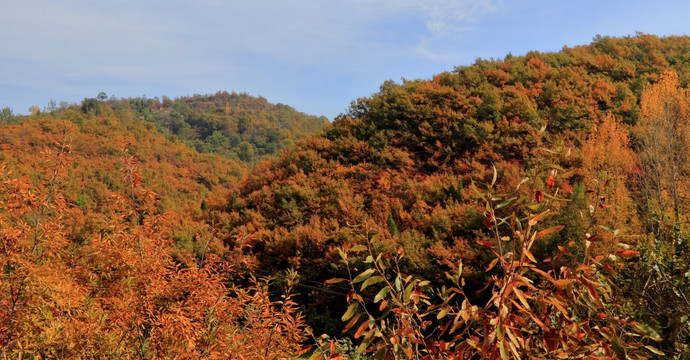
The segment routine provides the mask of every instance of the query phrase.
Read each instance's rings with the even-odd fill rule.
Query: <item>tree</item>
[[[255,149],[253,145],[249,142],[245,141],[240,142],[237,147],[238,151],[238,155],[240,159],[246,162],[249,162],[253,160],[255,153]]]
[[[12,109],[8,107],[4,107],[0,112],[0,125],[12,124],[18,122],[19,118],[15,115],[13,113]]]
[[[592,130],[582,147],[582,170],[584,177],[584,185],[588,188],[598,190],[599,200],[591,204],[593,207],[602,208],[615,207],[615,211],[602,211],[592,212],[598,225],[606,226],[616,229],[621,229],[629,234],[638,234],[640,230],[634,201],[628,189],[628,183],[637,165],[637,156],[630,147],[628,133],[626,127],[619,122],[617,118],[611,115],[606,115]]]
[[[637,128],[639,136],[639,150],[644,176],[642,180],[644,186],[647,203],[647,208],[650,213],[657,213],[662,216],[668,214],[676,227],[680,227],[681,215],[686,209],[688,197],[687,186],[682,186],[682,179],[686,179],[690,173],[689,152],[690,138],[690,105],[687,98],[687,92],[680,88],[678,77],[674,72],[664,72],[657,83],[646,87],[641,99],[642,117]]]
[[[640,311],[652,314],[665,339],[664,348],[677,358],[687,358],[690,354],[690,328],[687,324],[690,317],[690,284],[687,280],[690,261],[690,250],[687,215],[690,196],[687,180],[690,175],[690,153],[688,149],[690,138],[690,104],[687,97],[688,92],[680,87],[678,76],[672,72],[664,72],[657,83],[646,86],[641,98],[642,118],[637,126],[638,146],[642,172],[640,181],[645,202],[646,218],[650,234],[649,241],[645,245],[639,273],[646,275],[637,279],[635,293],[641,294],[645,304]]]

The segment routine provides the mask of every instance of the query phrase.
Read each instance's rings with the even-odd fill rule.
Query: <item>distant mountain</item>
[[[157,99],[139,98],[116,100],[84,99],[81,107],[84,112],[98,113],[101,106],[107,104],[114,109],[126,108],[142,119],[155,123],[158,129],[165,134],[173,135],[193,148],[204,153],[215,153],[229,158],[251,163],[255,163],[263,158],[277,154],[281,149],[291,146],[294,142],[322,129],[329,123],[327,118],[309,115],[299,112],[287,105],[270,103],[262,97],[254,97],[244,94],[218,92],[213,95],[195,95],[191,97],[183,97],[172,100],[164,96],[161,102]]]

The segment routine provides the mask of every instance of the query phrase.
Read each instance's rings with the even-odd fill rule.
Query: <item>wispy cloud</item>
[[[466,29],[496,9],[495,0],[345,0],[339,1],[305,0],[286,1],[268,0],[241,1],[199,0],[192,2],[180,0],[120,0],[97,2],[86,0],[26,0],[7,3],[0,14],[0,45],[3,49],[0,59],[1,94],[15,94],[10,88],[36,88],[35,94],[52,94],[52,98],[76,100],[100,89],[135,94],[167,89],[200,89],[221,86],[240,91],[251,87],[262,93],[287,91],[291,82],[317,74],[322,77],[332,73],[341,78],[346,73],[364,76],[380,71],[391,73],[394,67],[411,58],[439,60],[442,56],[443,41],[461,36]],[[270,87],[272,78],[274,84],[283,86],[283,90]],[[262,82],[269,90],[260,90]]]
[[[5,2],[0,14],[0,107],[10,106],[21,111],[34,104],[45,104],[49,99],[75,101],[102,91],[120,96],[153,95],[175,96],[222,89],[248,92],[292,105],[303,111],[324,112],[330,116],[346,107],[350,100],[374,92],[384,79],[427,77],[481,57],[503,56],[508,52],[519,53],[534,49],[558,50],[564,44],[573,45],[585,43],[596,33],[618,35],[630,34],[637,30],[659,34],[688,33],[684,17],[690,6],[688,1],[649,2],[633,1],[625,6],[594,0],[563,2],[543,0],[256,0],[249,1],[229,0],[22,0]]]

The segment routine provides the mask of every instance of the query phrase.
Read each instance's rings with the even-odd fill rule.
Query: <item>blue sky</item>
[[[102,92],[119,97],[174,97],[215,92],[219,90],[242,92],[290,105],[303,112],[332,118],[346,110],[352,100],[375,93],[384,80],[427,78],[460,65],[469,65],[479,58],[501,58],[507,54],[521,55],[531,50],[546,52],[588,43],[596,34],[618,36],[633,35],[636,31],[660,35],[687,35],[690,31],[690,1],[659,1],[453,0],[196,0],[192,1],[166,0],[17,0],[4,3],[0,16],[0,108],[8,106],[16,113],[27,113],[30,106],[45,107],[50,100],[76,102]]]

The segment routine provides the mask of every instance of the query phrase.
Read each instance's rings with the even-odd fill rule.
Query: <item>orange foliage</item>
[[[635,209],[635,203],[629,189],[633,173],[637,163],[637,156],[630,147],[627,129],[614,116],[606,116],[593,130],[589,135],[581,150],[582,164],[582,172],[584,176],[584,183],[587,188],[596,190],[596,196],[590,196],[588,200],[597,223],[606,226],[616,229],[621,229],[628,235],[638,234],[641,230]],[[603,211],[599,209],[612,206],[616,211]]]
[[[81,358],[121,357],[126,358],[279,358],[290,357],[300,349],[305,336],[305,326],[290,292],[298,277],[295,272],[288,274],[284,297],[278,302],[270,298],[269,279],[250,280],[245,288],[232,285],[233,277],[241,272],[233,264],[251,264],[251,260],[225,261],[213,252],[204,252],[199,260],[183,253],[174,260],[169,236],[172,229],[165,213],[156,213],[157,194],[143,186],[137,159],[126,150],[122,168],[123,193],[112,194],[104,223],[94,233],[84,227],[83,244],[70,243],[66,225],[75,220],[72,205],[67,202],[62,191],[64,180],[68,176],[69,144],[63,141],[55,153],[47,152],[42,171],[45,175],[38,187],[13,178],[5,166],[1,200],[6,211],[0,214],[0,232],[3,246],[0,258],[4,271],[0,283],[0,346],[2,357]],[[248,239],[237,237],[238,246],[232,256],[241,259]],[[218,242],[212,235],[207,241]]]

